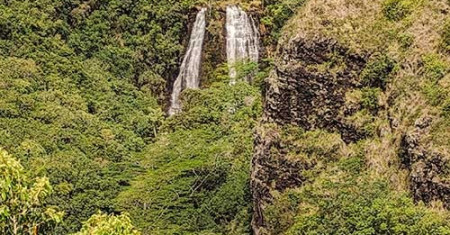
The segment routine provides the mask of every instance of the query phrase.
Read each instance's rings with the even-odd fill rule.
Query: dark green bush
[[[446,100],[443,105],[442,108],[442,115],[447,118],[450,118],[450,100]]]
[[[361,74],[361,83],[365,86],[382,88],[384,90],[391,76],[391,74],[394,70],[396,65],[395,61],[386,55],[382,54],[376,54],[371,58],[365,67]]]
[[[366,109],[370,111],[371,113],[375,113],[378,111],[379,107],[379,95],[381,91],[379,88],[369,88],[367,87],[362,89],[361,106]]]
[[[276,44],[277,41],[281,34],[281,30],[285,23],[305,1],[306,0],[267,0],[264,1],[265,7],[264,17],[261,19],[261,23],[266,26],[270,33],[270,37],[265,37],[265,44]]]
[[[364,156],[356,156],[354,157],[350,157],[339,161],[339,166],[345,171],[351,174],[358,174],[363,170],[365,165],[365,161]]]
[[[412,9],[414,2],[413,0],[385,0],[383,3],[383,12],[386,18],[390,20],[395,21],[400,20],[404,18],[412,12]]]
[[[253,134],[250,130],[254,127],[261,112],[261,104],[258,90],[246,83],[240,82],[233,86],[226,83],[215,83],[209,89],[199,90],[186,90],[183,94],[183,112],[169,118],[162,127],[162,134],[155,143],[148,146],[140,164],[147,167],[147,171],[136,179],[128,189],[120,194],[117,203],[120,209],[129,212],[136,225],[146,234],[208,234],[212,233],[225,234],[250,234],[250,212],[251,204],[249,182],[250,171],[248,164],[252,156]]]

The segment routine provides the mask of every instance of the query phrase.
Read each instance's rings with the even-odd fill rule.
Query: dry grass
[[[383,5],[383,0],[310,0],[299,11],[286,27],[286,36],[282,42],[286,42],[293,37],[306,37],[319,35],[336,39],[342,44],[347,46],[356,52],[369,51],[375,51],[381,48],[386,49],[398,57],[400,57],[403,52],[398,44],[396,36],[402,33],[412,35],[414,39],[413,50],[408,50],[408,53],[419,57],[424,54],[435,50],[440,38],[439,32],[442,27],[446,13],[450,10],[448,5],[445,0],[426,0],[416,1],[412,12],[409,16],[398,22],[387,20],[382,11]]]
[[[296,17],[293,18],[287,26],[287,31],[295,31],[297,35],[291,35],[297,37],[305,37],[318,35],[337,39],[341,41],[353,41],[356,45],[359,44],[361,32],[367,27],[366,22],[375,20],[379,14],[380,4],[378,1],[364,0],[310,0],[301,8]]]

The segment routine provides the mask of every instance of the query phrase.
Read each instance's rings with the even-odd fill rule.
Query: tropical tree
[[[84,223],[81,231],[73,235],[140,235],[141,233],[136,230],[132,224],[130,219],[127,214],[117,215],[119,216],[112,215],[108,215],[99,211],[98,213],[91,216],[89,220]]]
[[[44,205],[43,200],[52,193],[52,188],[48,179],[44,177],[31,180],[27,178],[26,174],[22,165],[5,151],[0,148],[0,230],[1,234],[37,234],[41,231],[47,229],[57,223],[61,222],[63,214],[53,207]]]

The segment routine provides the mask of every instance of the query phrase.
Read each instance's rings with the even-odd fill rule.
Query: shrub
[[[83,224],[81,231],[73,235],[107,235],[105,234],[112,235],[140,235],[140,232],[134,229],[134,227],[131,222],[130,218],[125,214],[117,216],[104,214],[100,212],[92,216],[85,222]]]
[[[436,82],[441,79],[445,76],[448,70],[448,67],[445,62],[441,59],[439,55],[435,54],[430,54],[423,56],[422,60],[423,60],[424,71],[424,75],[433,82]]]
[[[153,96],[158,98],[158,99],[161,103],[164,99],[164,93],[166,86],[166,82],[161,76],[157,74],[152,71],[148,70],[143,73],[138,77],[138,82],[137,80],[138,85],[143,89],[141,90],[146,90],[150,91]]]
[[[365,165],[363,154],[359,154],[348,158],[342,158],[319,176],[315,177],[313,182],[296,189],[290,189],[284,192],[274,195],[273,203],[267,207],[265,213],[268,232],[272,234],[390,234],[450,234],[450,214],[446,212],[437,212],[420,204],[416,205],[409,195],[393,191],[389,186],[386,179],[373,179],[362,173]]]
[[[249,61],[240,61],[231,66],[236,70],[236,73],[237,75],[235,79],[237,81],[249,81],[253,80],[254,76],[256,73],[258,69],[258,63]]]
[[[44,201],[53,191],[48,179],[44,177],[31,180],[27,177],[22,165],[5,151],[0,148],[0,234],[38,234],[39,231],[50,228],[54,225],[61,222],[63,213],[58,211],[54,208],[42,205]]]
[[[300,7],[306,0],[270,0],[265,2],[266,6],[264,16],[261,20],[261,23],[266,26],[271,33],[270,37],[266,37],[266,44],[276,44],[276,42],[280,36],[281,29],[294,13],[296,9]]]
[[[301,201],[300,200],[299,193],[294,189],[289,189],[283,193],[279,195],[275,195],[275,203],[268,206],[264,213],[265,215],[266,222],[268,225],[267,229],[271,232],[267,234],[284,234],[283,232],[287,230],[295,223],[295,219],[298,206]]]
[[[438,213],[426,208],[423,204],[415,205],[413,201],[408,195],[392,193],[385,182],[381,181],[370,182],[366,179],[361,182],[353,181],[342,183],[338,183],[330,181],[324,181],[319,188],[311,187],[306,188],[301,194],[300,199],[302,205],[296,218],[296,223],[290,228],[286,234],[399,234],[450,234],[449,213]]]
[[[364,69],[361,74],[361,81],[364,86],[377,87],[384,89],[389,79],[391,74],[394,70],[395,66],[395,61],[390,58],[386,55],[381,54],[377,54],[372,57],[369,61]]]
[[[340,161],[339,162],[339,166],[345,171],[352,174],[358,174],[363,170],[365,165],[364,156],[352,156],[354,157],[345,158]]]
[[[415,3],[411,0],[385,0],[383,4],[383,12],[386,18],[390,20],[395,21],[400,20],[404,18],[412,12],[413,3]]]
[[[437,83],[427,82],[423,88],[423,92],[430,103],[430,104],[435,106],[440,105],[443,103],[448,95],[448,91],[438,84]]]
[[[381,92],[379,88],[367,88],[367,87],[362,89],[361,106],[366,109],[373,113],[375,113],[378,111],[379,107],[379,97],[378,99],[380,92]]]
[[[122,192],[117,199],[118,210],[127,211],[135,224],[145,234],[209,234],[215,232],[222,234],[249,234],[251,217],[250,212],[251,205],[249,183],[249,164],[253,151],[253,136],[251,131],[261,113],[261,104],[258,90],[243,81],[232,86],[227,83],[214,83],[209,89],[193,90],[188,89],[183,92],[183,111],[167,119],[161,129],[162,134],[158,136],[155,143],[149,145],[142,160],[139,165],[148,166],[148,171],[137,178],[126,191]]]
[[[443,105],[442,108],[442,115],[447,118],[450,118],[450,100],[446,100]]]
[[[405,32],[405,34],[401,34],[398,36],[398,40],[402,48],[405,49],[409,48],[414,42],[414,36],[410,34],[406,34]]]

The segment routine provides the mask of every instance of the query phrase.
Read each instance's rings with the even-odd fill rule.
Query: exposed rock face
[[[345,107],[345,93],[360,86],[359,76],[366,63],[366,57],[361,55],[353,54],[333,40],[318,38],[307,39],[300,37],[279,49],[277,62],[274,70],[268,80],[268,86],[266,94],[263,123],[271,123],[279,125],[292,124],[308,130],[319,128],[341,133],[343,140],[347,142],[355,141],[364,137],[363,132],[344,121],[344,117],[355,112]],[[286,158],[278,134],[274,129],[265,130],[263,128],[256,133],[255,142],[255,151],[252,163],[251,187],[254,203],[254,212],[252,224],[254,234],[271,234],[265,229],[264,208],[273,201],[272,194],[274,190],[282,192],[288,188],[300,186],[305,180],[301,173],[305,170],[315,166],[299,162],[294,162]],[[271,149],[279,149],[276,153]]]
[[[273,190],[282,191],[285,189],[300,186],[305,179],[301,174],[304,170],[310,169],[315,166],[297,161],[290,161],[285,158],[287,151],[283,144],[277,131],[266,127],[267,128],[261,128],[255,136],[255,141],[256,151],[252,163],[252,176],[251,187],[254,200],[253,202],[254,214],[252,223],[253,229],[255,234],[267,234],[263,227],[265,226],[263,211],[266,204],[272,202],[272,197],[271,193]]]
[[[424,138],[430,130],[432,123],[432,119],[429,117],[423,117],[416,121],[414,130],[404,135],[401,145],[400,154],[402,162],[410,171],[410,178],[411,188],[415,200],[427,203],[437,200],[441,200],[446,208],[450,209],[450,181],[441,179],[442,175],[449,173],[447,168],[450,160],[446,152],[440,151],[425,143]]]
[[[281,124],[293,124],[308,129],[324,128],[328,130],[340,132],[347,143],[363,138],[362,133],[343,121],[343,116],[352,114],[344,112],[345,92],[360,86],[359,76],[366,63],[366,58],[355,54],[350,54],[346,48],[341,47],[333,40],[318,38],[309,39],[299,38],[290,42],[288,46],[280,49],[280,59],[270,79],[266,98],[265,111],[266,121]],[[331,63],[333,67],[327,67],[321,71],[320,67],[324,67]],[[337,72],[329,72],[335,70]]]

